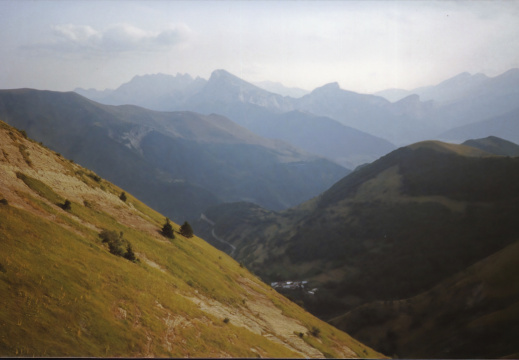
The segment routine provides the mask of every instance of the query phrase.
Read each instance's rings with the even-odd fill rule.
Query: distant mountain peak
[[[397,101],[396,103],[401,104],[411,104],[415,103],[420,102],[420,96],[417,94],[412,94],[407,96],[402,99]]]
[[[223,79],[221,78],[228,79],[237,79],[241,80],[241,79],[227,71],[227,70],[222,69],[218,69],[213,71],[209,80],[209,81],[219,79]]]
[[[339,82],[331,82],[315,89],[310,93],[313,94],[334,94],[344,90],[341,89],[338,83]]]
[[[319,88],[321,89],[338,90],[340,90],[340,87],[338,82],[334,82],[326,84]]]
[[[234,75],[227,71],[222,69],[217,70],[213,71],[210,77],[208,82],[208,86],[212,87],[216,86],[220,87],[224,83],[226,86],[239,87],[241,92],[245,89],[256,89],[261,90],[258,87]]]

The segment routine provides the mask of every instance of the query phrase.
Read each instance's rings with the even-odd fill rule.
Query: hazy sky
[[[437,83],[465,71],[495,76],[519,65],[519,1],[319,1],[106,1],[48,1],[0,0],[0,89],[26,87],[65,91],[78,87],[103,89],[116,87],[137,75],[160,73],[172,74],[187,73],[208,79],[214,69],[224,69],[248,81],[270,80],[310,90],[336,80],[343,89],[367,93],[393,87],[408,89]]]

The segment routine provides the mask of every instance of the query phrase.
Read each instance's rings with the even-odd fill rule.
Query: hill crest
[[[435,140],[429,140],[412,144],[407,147],[413,150],[422,149],[426,149],[433,150],[438,152],[456,154],[462,156],[476,157],[489,156],[493,155],[483,150],[462,144],[463,145],[448,143],[444,142]]]

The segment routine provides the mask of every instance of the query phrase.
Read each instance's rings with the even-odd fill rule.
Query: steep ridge
[[[377,357],[381,356],[342,332],[319,320],[278,294],[225,254],[213,248],[196,236],[188,238],[180,234],[178,225],[173,224],[174,239],[167,239],[160,231],[165,221],[163,216],[147,207],[134,197],[92,172],[26,138],[26,134],[0,122],[0,257],[0,287],[2,294],[0,318],[0,352],[2,356],[167,357]]]
[[[252,201],[268,208],[278,210],[296,205],[320,193],[347,173],[346,169],[330,161],[306,153],[282,142],[262,138],[219,115],[204,115],[188,112],[159,112],[133,106],[110,106],[98,104],[73,93],[63,93],[21,89],[0,91],[0,115],[9,123],[25,130],[31,136],[66,156],[92,169],[109,180],[127,189],[149,204],[177,221],[198,217],[206,207],[226,201]]]
[[[315,295],[294,292],[291,296],[300,298],[310,311],[324,318],[332,317],[369,301],[407,298],[429,289],[436,284],[515,241],[519,235],[514,218],[519,199],[519,158],[498,157],[468,146],[428,141],[401,148],[348,175],[321,195],[299,206],[279,213],[241,204],[228,204],[208,210],[205,215],[214,221],[214,230],[217,235],[236,246],[235,258],[244,263],[268,281],[308,280],[311,287],[320,288]]]

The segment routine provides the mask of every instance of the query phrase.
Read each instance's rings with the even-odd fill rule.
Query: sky
[[[0,88],[7,89],[27,87],[68,92],[76,88],[114,89],[138,75],[162,73],[174,75],[180,73],[207,79],[215,69],[224,69],[245,80],[252,82],[268,80],[308,90],[336,81],[341,88],[362,93],[371,93],[390,88],[412,89],[420,86],[433,85],[463,72],[480,73],[496,76],[512,68],[519,68],[519,0],[495,1],[486,0],[456,1],[441,0],[429,1],[339,1],[273,1],[193,1],[53,0],[0,0]]]

